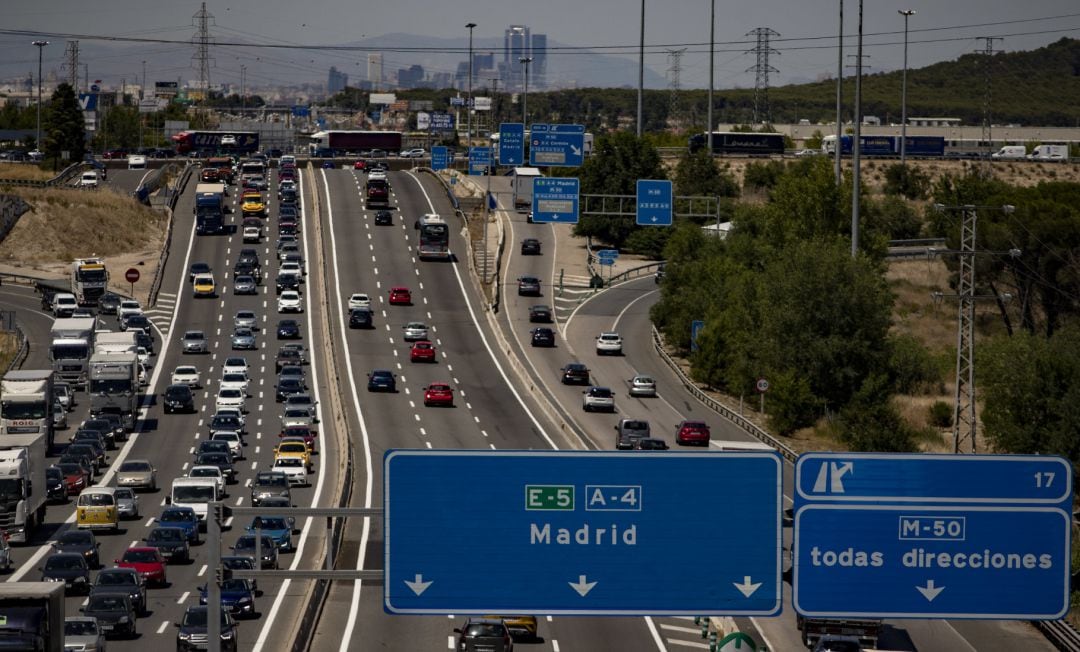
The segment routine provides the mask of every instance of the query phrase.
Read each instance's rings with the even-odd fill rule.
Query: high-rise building
[[[547,85],[547,78],[546,80],[548,59],[547,44],[547,38],[546,34],[533,34],[531,40],[531,56],[533,60],[530,66],[529,73],[530,78],[529,81],[530,86],[538,90],[545,89]]]
[[[348,84],[348,75],[337,70],[336,67],[331,67],[329,72],[327,89],[329,94],[332,95],[342,91]]]
[[[399,69],[397,74],[398,82],[398,87],[402,89],[417,88],[422,86],[424,81],[425,72],[422,66],[414,64],[408,68]]]
[[[376,90],[380,90],[384,80],[383,71],[383,61],[381,53],[372,53],[367,55],[367,76],[372,88]]]
[[[520,60],[525,57],[531,56],[530,32],[528,26],[512,25],[505,31],[504,40],[504,62],[507,75],[504,79],[504,87],[508,90],[522,90],[524,86],[524,66]]]

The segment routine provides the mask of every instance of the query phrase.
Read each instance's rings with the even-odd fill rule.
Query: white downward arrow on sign
[[[734,585],[744,596],[748,598],[760,587],[762,583],[751,583],[751,576],[744,576],[744,581],[742,584],[734,583]]]
[[[946,587],[935,587],[934,581],[932,579],[927,581],[927,585],[925,587],[921,586],[914,587],[929,601],[933,601]]]
[[[577,583],[570,582],[569,585],[577,591],[581,597],[585,597],[597,583],[596,581],[590,582],[586,582],[586,575],[580,575]]]
[[[411,582],[406,580],[405,582],[410,589],[419,597],[434,581],[423,581],[421,574],[415,574],[415,580]]]

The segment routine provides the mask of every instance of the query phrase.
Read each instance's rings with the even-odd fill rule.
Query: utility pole
[[[769,46],[769,39],[773,36],[781,36],[778,32],[768,28],[756,28],[747,34],[747,36],[755,36],[757,41],[756,47],[750,51],[756,54],[756,63],[745,71],[755,73],[754,117],[753,121],[756,126],[763,121],[771,124],[771,115],[768,96],[769,80],[769,72],[780,72],[769,64],[769,57],[771,53],[780,54]]]
[[[466,147],[471,147],[472,141],[472,120],[473,104],[472,93],[473,71],[473,31],[477,24],[472,22],[468,22],[465,27],[469,30],[468,75],[468,83],[467,81],[468,96],[466,108],[467,120],[467,142]]]
[[[983,109],[982,140],[987,144],[987,158],[993,152],[991,114],[992,84],[991,70],[994,52],[994,41],[1004,40],[1002,37],[978,37],[978,40],[985,40],[985,47],[982,51],[984,55],[984,102]]]
[[[204,103],[210,94],[210,67],[212,59],[209,48],[211,43],[209,32],[209,27],[214,21],[214,16],[206,11],[206,3],[202,1],[200,10],[192,17],[198,33],[192,39],[196,46],[196,51],[193,57],[197,66],[200,87],[203,93]]]
[[[860,148],[861,126],[861,87],[863,48],[863,0],[859,0],[857,43],[857,52],[854,117],[854,133],[852,145],[853,169],[852,213],[851,236],[851,252],[853,258],[857,257],[859,246],[860,194]]]
[[[78,82],[79,60],[79,43],[76,39],[72,41],[67,41],[64,58],[65,62],[62,66],[62,69],[66,70],[68,74],[68,81],[77,95],[80,91],[80,87]]]
[[[524,70],[524,82],[523,105],[522,112],[524,129],[528,132],[527,107],[528,85],[528,76],[529,64],[533,61],[532,57],[520,57],[519,62],[523,64]]]
[[[842,182],[842,149],[841,140],[843,135],[842,112],[842,98],[843,64],[844,59],[843,50],[843,12],[844,0],[839,0],[838,60],[836,94],[836,130],[835,155],[835,177],[836,185],[840,186]]]
[[[640,140],[643,130],[643,89],[644,67],[644,46],[645,24],[645,0],[641,0],[640,30],[639,47],[639,80],[637,94],[637,114],[636,135]]]
[[[681,57],[685,53],[686,47],[681,49],[671,49],[667,50],[670,64],[667,71],[669,75],[669,124],[674,126],[673,122],[677,113],[678,103],[678,95],[680,88],[681,62]]]
[[[499,105],[497,88],[499,79],[494,77],[489,79],[492,83],[492,128],[499,124],[498,117]]]
[[[713,100],[714,80],[715,46],[715,0],[710,0],[709,61],[709,79],[707,99],[707,121],[706,138],[707,150],[712,157],[713,152]]]
[[[41,117],[42,95],[42,66],[43,48],[50,43],[44,40],[36,40],[31,43],[39,49],[39,55],[37,105],[37,118],[36,141],[35,148],[39,153],[43,153],[41,138]]]
[[[241,93],[242,115],[246,117],[246,89],[245,87],[246,65],[240,65]]]
[[[909,18],[917,12],[914,10],[898,10],[898,13],[904,17],[904,49],[902,91],[902,123],[901,146],[901,165],[906,167],[906,153],[907,105],[906,98],[907,80],[908,58],[908,26]]]
[[[145,98],[146,78],[146,61],[142,59],[142,81],[141,81],[139,97],[140,98],[138,110],[139,122],[139,147],[141,151],[144,146],[143,135],[145,116],[142,112],[142,103]]]

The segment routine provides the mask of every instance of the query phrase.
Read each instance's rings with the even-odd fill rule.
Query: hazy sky
[[[466,23],[474,21],[476,46],[501,44],[503,32],[510,24],[523,24],[561,46],[597,48],[597,52],[636,60],[640,25],[641,0],[450,0],[391,0],[358,2],[345,0],[235,0],[205,3],[211,15],[217,80],[235,80],[241,63],[274,62],[294,76],[310,72],[312,81],[324,80],[329,61],[355,65],[365,54],[240,48],[237,43],[331,45],[391,34],[413,34],[434,37],[433,46],[464,47],[467,43]],[[909,66],[920,67],[983,48],[979,36],[1003,36],[996,49],[1027,50],[1067,37],[1080,37],[1080,3],[1076,0],[907,0],[900,2],[865,1],[864,22],[866,62],[870,72],[896,70],[902,66],[903,20],[897,9],[916,9],[910,20]],[[38,36],[22,32],[44,32],[52,43],[44,49],[45,70],[60,70],[66,35],[79,34],[82,48],[91,47],[94,37],[159,39],[179,42],[141,44],[140,57],[154,61],[147,73],[151,79],[195,78],[191,60],[197,2],[146,0],[45,0],[41,3],[7,0],[0,32],[0,79],[36,71],[38,53],[29,43]],[[748,31],[765,26],[781,34],[772,39],[773,85],[836,73],[837,0],[716,0],[716,87],[754,86]],[[707,86],[710,0],[645,0],[646,65],[662,76],[668,69],[667,49],[687,49],[682,58],[681,85],[685,88]],[[142,71],[140,61],[91,61],[90,77],[108,76],[121,67],[129,78]],[[384,55],[388,71],[417,62],[413,53],[386,51]],[[551,49],[552,66],[573,71],[579,53]],[[857,24],[857,0],[845,0],[845,35],[854,35]],[[272,72],[261,79],[248,77],[253,84],[272,82]]]

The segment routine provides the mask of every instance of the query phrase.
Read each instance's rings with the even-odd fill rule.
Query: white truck
[[[1067,161],[1069,157],[1069,149],[1068,145],[1058,144],[1043,144],[1035,147],[1031,154],[1027,158],[1031,160],[1044,160]]]
[[[0,381],[0,440],[12,435],[43,435],[49,450],[54,444],[53,405],[55,400],[53,370],[14,370],[6,373]]]
[[[62,318],[66,318],[71,317],[75,310],[79,307],[77,298],[74,294],[67,292],[56,292],[52,297],[51,309],[55,317]]]
[[[43,522],[46,514],[47,494],[46,469],[47,444],[45,434],[31,434],[9,435],[0,438],[0,527],[13,543],[27,543],[33,530]]]
[[[87,371],[89,359],[93,351],[96,321],[92,316],[84,318],[61,318],[55,320],[51,329],[52,343],[50,347],[50,356],[56,376],[61,380],[85,389],[87,384]]]
[[[111,413],[119,415],[128,432],[134,430],[139,407],[139,371],[138,348],[133,332],[106,332],[98,332],[94,352],[89,361],[90,397],[90,411],[92,415]]]
[[[991,158],[996,159],[1017,159],[1021,160],[1026,158],[1027,154],[1026,146],[1021,145],[1007,145],[991,155]]]
[[[185,507],[191,507],[198,517],[200,521],[204,526],[207,516],[209,502],[221,500],[221,494],[218,490],[218,485],[213,477],[181,477],[173,480],[170,495],[166,497],[166,504]]]
[[[107,290],[109,275],[103,259],[96,258],[77,259],[72,263],[71,282],[71,293],[75,295],[77,301],[80,306],[97,306],[101,298]]]
[[[543,176],[541,172],[538,168],[530,167],[515,167],[511,176],[512,180],[513,202],[515,210],[531,210],[533,194],[533,180]]]

